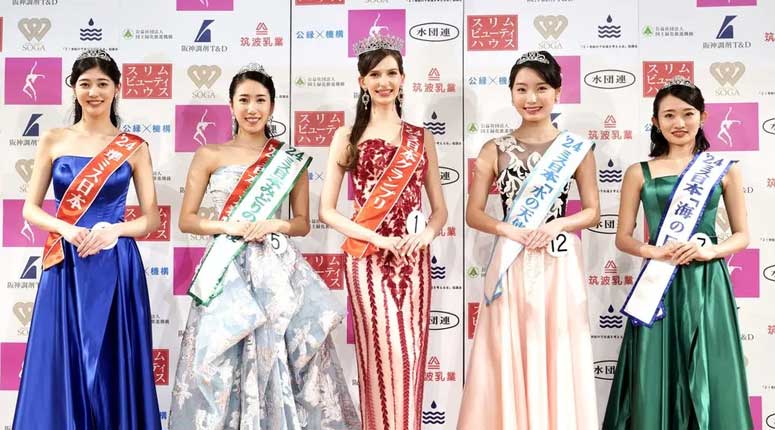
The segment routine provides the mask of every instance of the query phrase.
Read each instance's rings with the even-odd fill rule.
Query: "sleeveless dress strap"
[[[650,169],[647,161],[642,161],[640,163],[645,182],[646,181],[651,181],[652,179]]]

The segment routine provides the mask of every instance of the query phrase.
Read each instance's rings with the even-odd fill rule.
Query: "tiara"
[[[249,63],[241,68],[240,70],[239,68],[238,74],[242,74],[248,72],[255,72],[263,74],[267,76],[269,76],[265,71],[264,67],[260,64],[256,63]]]
[[[113,61],[112,57],[102,48],[92,48],[84,51],[77,57],[76,61],[82,60],[86,58],[98,58],[103,60],[109,62]]]
[[[377,35],[373,36],[370,36],[359,41],[353,44],[353,49],[356,55],[360,55],[366,52],[382,49],[388,49],[400,52],[404,44],[404,40],[392,35]]]
[[[671,80],[666,80],[662,89],[663,89],[678,85],[685,86],[692,88],[697,88],[690,80],[685,77],[681,75],[677,75],[670,79]]]
[[[538,62],[549,65],[550,63],[548,59],[544,55],[539,52],[535,51],[529,51],[524,54],[517,60],[516,64],[519,65],[528,62]]]

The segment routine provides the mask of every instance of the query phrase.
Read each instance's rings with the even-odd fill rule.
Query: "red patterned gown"
[[[400,264],[389,252],[382,250],[367,257],[356,259],[346,253],[346,280],[354,321],[359,383],[361,416],[364,430],[420,430],[425,361],[428,337],[431,291],[430,261],[429,250],[419,251],[417,261]],[[372,139],[360,142],[358,163],[352,174],[356,212],[363,205],[385,169],[392,159],[397,148],[380,139]],[[406,232],[406,219],[411,211],[421,209],[421,193],[427,168],[427,158],[425,154],[402,195],[376,231],[383,236],[403,236]]]

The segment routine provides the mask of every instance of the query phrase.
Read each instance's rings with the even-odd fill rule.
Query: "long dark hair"
[[[120,85],[121,81],[121,73],[117,64],[105,51],[101,52],[108,58],[108,60],[96,57],[87,57],[76,60],[72,66],[71,74],[66,78],[66,82],[69,87],[74,88],[81,74],[96,67],[113,81],[116,86]],[[110,120],[113,126],[118,127],[120,123],[120,118],[117,113],[117,97],[114,96],[110,109]],[[74,102],[74,124],[78,123],[82,118],[83,114],[83,109],[76,99]]]
[[[268,90],[271,106],[274,106],[276,93],[275,87],[272,78],[265,73],[257,71],[250,70],[236,74],[232,79],[229,88],[229,97],[230,103],[233,103],[233,99],[238,85],[245,81],[250,80],[257,82],[262,85]],[[265,136],[272,139],[273,135],[268,119],[264,129]],[[236,135],[239,129],[238,123],[235,117],[233,126],[234,134]]]
[[[561,67],[553,56],[548,51],[536,51],[550,63],[548,64],[539,61],[531,60],[525,61],[521,63],[519,62],[523,57],[518,58],[514,65],[512,66],[509,77],[509,89],[512,91],[516,76],[521,69],[528,68],[534,71],[548,84],[555,89],[560,88],[562,84]]]
[[[364,107],[361,100],[365,92],[363,88],[360,88],[358,99],[356,101],[356,117],[350,133],[349,142],[346,148],[346,158],[345,163],[340,165],[347,170],[354,170],[358,161],[358,151],[357,146],[358,142],[368,125],[371,114],[371,101]],[[399,51],[388,49],[379,49],[371,51],[365,52],[359,55],[357,66],[360,76],[364,77],[382,61],[386,56],[391,56],[396,60],[399,72],[403,75],[404,73],[402,57]],[[398,96],[395,101],[395,105],[399,118],[402,114],[401,105]]]
[[[705,104],[703,96],[699,88],[685,85],[672,85],[659,90],[656,95],[653,104],[653,119],[658,121],[658,117],[659,107],[663,99],[669,95],[676,97],[694,107],[701,113],[705,112]],[[650,152],[649,157],[655,157],[669,153],[669,144],[663,134],[658,132],[659,128],[652,124],[650,135],[651,139]],[[695,143],[693,153],[696,154],[707,150],[710,146],[702,128],[700,127],[695,138]]]

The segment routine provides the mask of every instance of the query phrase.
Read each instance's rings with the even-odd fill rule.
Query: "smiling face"
[[[371,98],[371,103],[375,105],[390,105],[394,103],[404,82],[404,75],[402,75],[397,61],[392,55],[387,55],[373,68],[364,76],[359,77],[359,85],[366,90]]]
[[[266,125],[273,111],[273,107],[270,96],[269,90],[262,84],[252,79],[247,79],[237,85],[231,103],[231,108],[239,127],[239,129],[251,134],[258,133],[263,133]]]
[[[98,67],[94,67],[83,72],[78,78],[74,87],[74,92],[77,102],[81,107],[84,115],[93,117],[106,116],[110,114],[111,104],[121,88],[113,80]]]
[[[658,114],[656,118],[652,118],[653,125],[657,127],[670,145],[681,146],[689,145],[694,146],[696,137],[701,124],[707,116],[707,113],[701,112],[690,104],[672,95],[668,95],[663,98],[659,104]]]
[[[546,120],[550,117],[553,107],[557,100],[560,94],[560,88],[555,89],[549,84],[534,70],[528,67],[523,67],[516,74],[512,88],[512,103],[524,121],[535,122]]]

